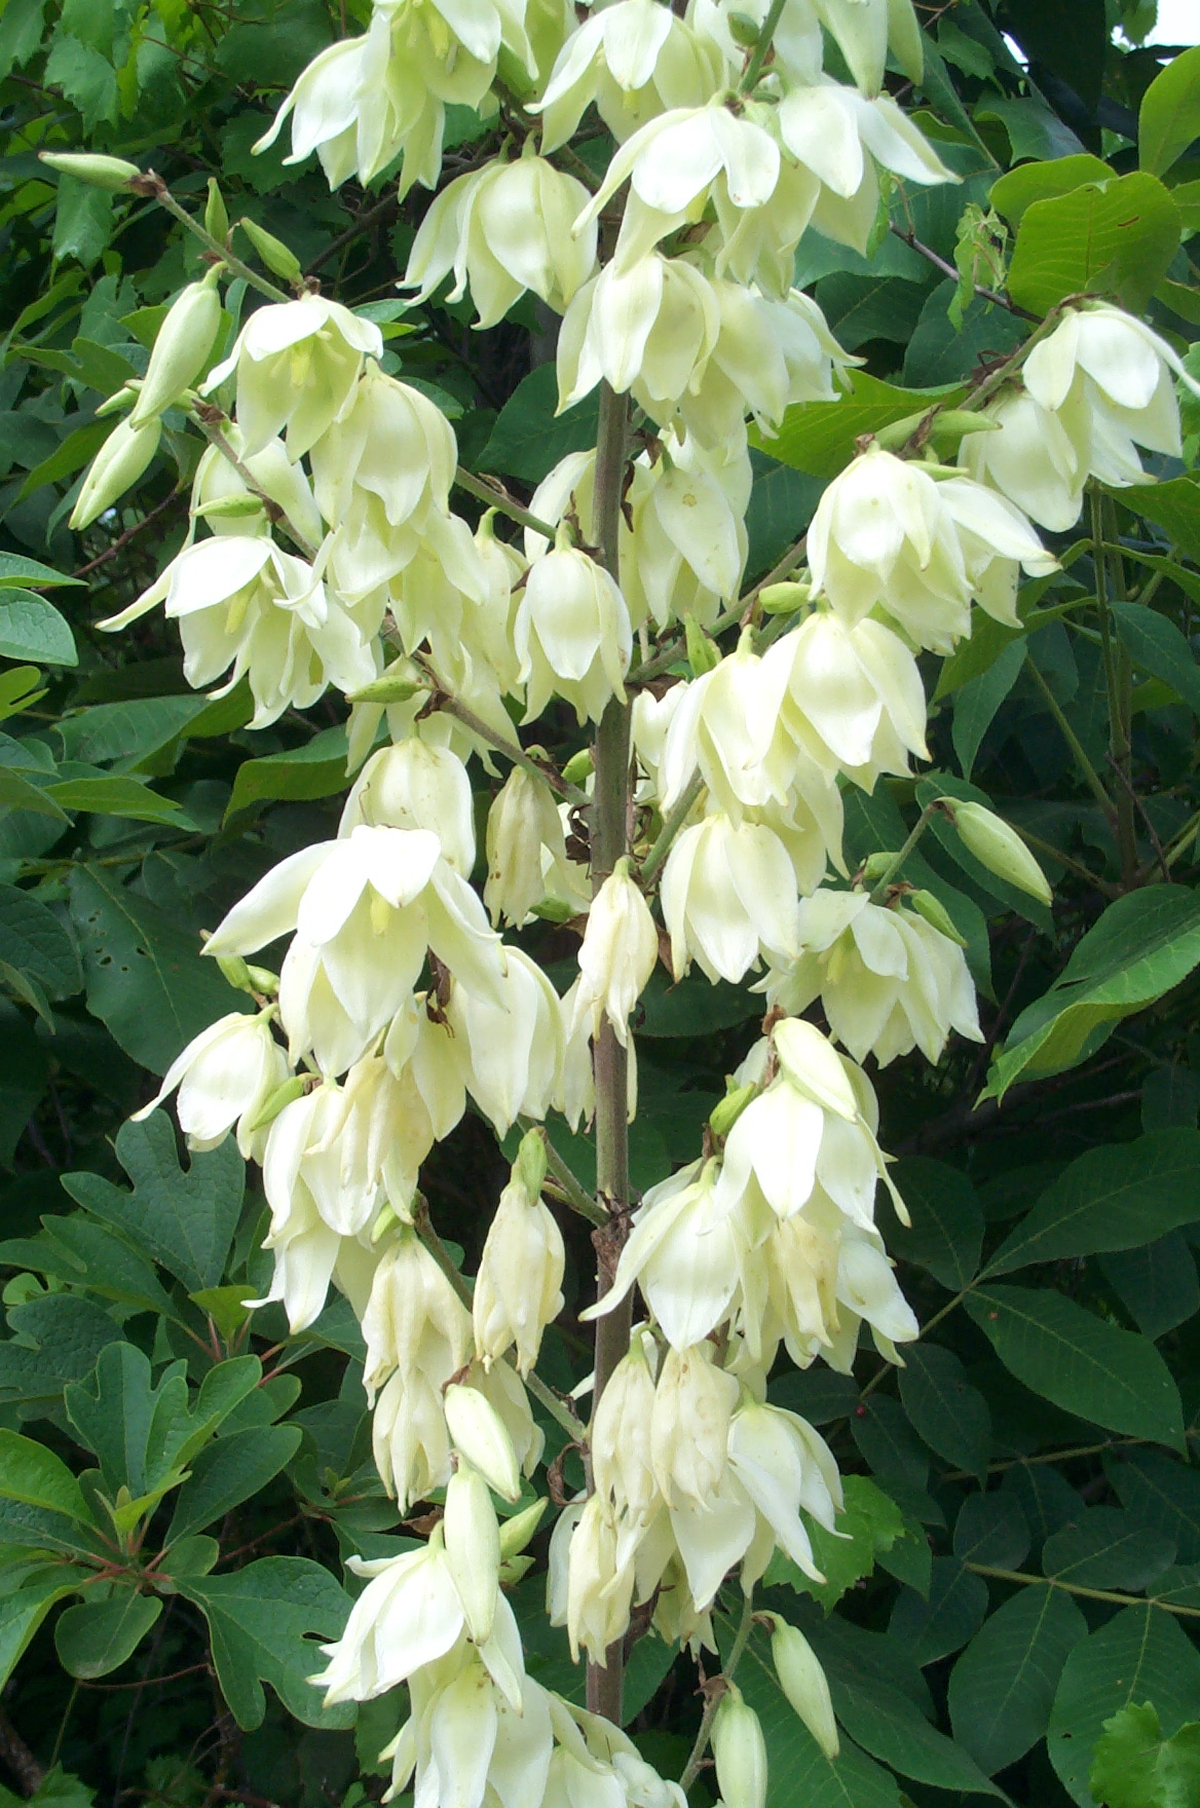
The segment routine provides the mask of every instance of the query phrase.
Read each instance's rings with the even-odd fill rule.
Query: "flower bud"
[[[141,379],[135,378],[130,380],[99,405],[95,411],[97,418],[106,418],[132,408],[137,401],[141,385]]]
[[[519,1180],[531,1200],[536,1199],[541,1191],[547,1170],[546,1142],[540,1130],[534,1129],[527,1132],[521,1141],[513,1171],[513,1181]]]
[[[758,1088],[752,1085],[731,1088],[710,1114],[709,1125],[714,1138],[721,1139],[727,1136],[742,1112],[757,1094]]]
[[[86,528],[102,514],[142,476],[156,453],[161,435],[161,422],[156,418],[135,429],[129,420],[120,421],[97,454],[85,477],[68,524],[76,532]]]
[[[300,283],[303,273],[298,260],[293,252],[277,238],[248,218],[242,217],[238,223],[249,239],[264,265],[273,273],[290,283]]]
[[[201,374],[213,345],[221,319],[221,303],[215,270],[201,281],[188,285],[173,304],[159,328],[145,377],[129,423],[137,429],[169,407]]]
[[[1052,902],[1052,891],[1038,863],[1013,828],[999,817],[976,802],[944,797],[938,800],[949,816],[967,849],[990,872],[1048,905]]]
[[[765,1743],[758,1717],[745,1701],[735,1684],[729,1682],[714,1717],[711,1743],[721,1797],[727,1808],[766,1808],[768,1770]]]
[[[400,659],[382,675],[349,694],[346,700],[352,704],[372,703],[383,704],[407,701],[428,686],[418,668],[411,661]]]
[[[303,1096],[308,1087],[309,1075],[297,1074],[284,1081],[269,1094],[257,1114],[246,1127],[250,1133],[266,1128],[293,1100]]]
[[[918,914],[941,934],[964,949],[968,945],[955,926],[948,912],[935,895],[925,890],[916,890],[909,895],[908,902]]]
[[[126,160],[105,155],[41,152],[38,159],[59,173],[68,175],[110,192],[126,191],[131,180],[143,174],[137,166]]]
[[[521,1486],[517,1461],[511,1438],[496,1410],[478,1389],[455,1383],[447,1387],[443,1398],[446,1422],[453,1444],[502,1498],[514,1502],[519,1498]]]
[[[563,777],[569,783],[582,786],[594,771],[594,763],[591,749],[586,747],[576,752],[567,762],[563,769]]]
[[[578,1015],[591,1010],[594,1035],[598,1033],[602,1008],[620,1044],[627,1045],[628,1018],[654,969],[658,954],[657,930],[645,899],[631,875],[628,857],[622,857],[593,900],[578,958],[582,984],[575,1004]]]
[[[228,240],[230,225],[227,210],[216,178],[210,177],[208,181],[208,192],[204,217],[204,227],[211,237],[223,243]]]
[[[509,1185],[504,1189],[481,1256],[472,1305],[476,1354],[488,1368],[515,1344],[517,1372],[526,1375],[536,1362],[544,1329],[562,1310],[561,1284],[565,1260],[563,1240],[556,1221],[538,1194],[545,1175],[544,1143],[535,1131],[526,1136]]]
[[[769,585],[759,592],[758,601],[764,612],[771,615],[793,613],[806,605],[811,597],[811,590],[807,584],[795,581],[786,581]]]
[[[715,668],[721,661],[720,650],[699,625],[693,615],[688,614],[685,619],[685,641],[687,657],[694,676],[699,677]]]
[[[836,1759],[839,1749],[839,1738],[824,1670],[804,1635],[779,1617],[774,1615],[771,1643],[772,1658],[780,1686],[787,1699],[828,1760]]]
[[[523,1551],[538,1529],[547,1505],[546,1499],[539,1499],[520,1512],[503,1521],[499,1528],[499,1546],[501,1558],[507,1562]]]
[[[460,1464],[447,1485],[442,1527],[447,1561],[462,1607],[469,1637],[478,1645],[486,1641],[491,1634],[498,1594],[498,1575],[501,1557],[498,1523],[485,1478],[465,1462]]]
[[[727,23],[730,35],[740,48],[749,50],[755,48],[763,29],[762,25],[745,12],[736,11],[727,14]]]

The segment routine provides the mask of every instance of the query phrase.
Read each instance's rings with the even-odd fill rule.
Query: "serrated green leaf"
[[[89,1600],[71,1605],[59,1618],[55,1626],[55,1647],[61,1662],[69,1674],[80,1679],[93,1679],[109,1674],[128,1659],[160,1616],[164,1602],[159,1596],[141,1594],[130,1588],[120,1588],[107,1601]]]
[[[1200,1695],[1200,1655],[1169,1614],[1149,1606],[1126,1609],[1074,1648],[1066,1662],[1053,1706],[1048,1735],[1049,1755],[1060,1780],[1080,1808],[1095,1808],[1088,1781],[1092,1763],[1105,1723],[1132,1703],[1153,1702],[1168,1735],[1193,1718]]]
[[[1025,1386],[1069,1412],[1108,1429],[1184,1448],[1182,1409],[1176,1384],[1151,1341],[1103,1321],[1062,1295],[1046,1290],[990,1285],[967,1296],[966,1309],[992,1342],[1000,1359]]]
[[[1075,1159],[1038,1200],[1030,1212],[1000,1245],[984,1270],[987,1277],[1004,1275],[1031,1264],[1136,1247],[1181,1226],[1195,1222],[1200,1181],[1200,1132],[1182,1127],[1151,1132],[1127,1144],[1105,1144]],[[1200,924],[1195,932],[1200,956]]]
[[[308,1726],[345,1727],[354,1722],[354,1703],[344,1703],[326,1712],[320,1691],[306,1679],[323,1666],[317,1643],[339,1637],[349,1612],[351,1602],[330,1573],[317,1563],[294,1557],[269,1557],[227,1575],[180,1578],[178,1590],[203,1611],[209,1623],[213,1657],[222,1691],[238,1724],[249,1731],[262,1723],[267,1707],[262,1683],[270,1683],[286,1709]]]
[[[849,1587],[873,1571],[878,1554],[891,1548],[897,1539],[907,1536],[903,1514],[893,1501],[870,1478],[848,1475],[844,1481],[845,1511],[838,1516],[835,1535],[814,1523],[809,1526],[815,1563],[827,1579],[819,1584],[803,1574],[783,1553],[777,1550],[768,1567],[765,1579],[766,1585],[785,1584],[796,1592],[812,1595],[829,1612]]]
[[[955,1665],[950,1677],[949,1704],[954,1735],[989,1775],[1022,1757],[1045,1733],[1065,1661],[1071,1650],[1087,1635],[1087,1623],[1076,1604],[1064,1593],[1050,1587],[1030,1587],[1021,1590],[987,1619]]]

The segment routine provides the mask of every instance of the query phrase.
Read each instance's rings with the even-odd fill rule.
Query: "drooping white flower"
[[[628,859],[623,857],[593,898],[578,956],[581,982],[576,998],[576,1011],[590,1016],[593,1037],[598,1035],[602,1016],[606,1016],[618,1041],[625,1047],[628,1039],[628,1019],[658,960],[658,933],[643,894],[632,877]]]
[[[552,869],[564,868],[567,863],[564,830],[550,785],[516,764],[489,809],[486,838],[488,872],[483,895],[494,924],[501,918],[516,926],[524,922],[532,909],[548,894],[543,866],[547,858]]]
[[[184,674],[194,688],[206,687],[233,668],[217,695],[225,695],[246,675],[257,706],[250,726],[267,727],[289,707],[308,708],[331,684],[347,692],[369,682],[376,674],[376,653],[354,619],[326,589],[308,563],[279,549],[264,535],[247,534],[212,537],[185,547],[132,606],[97,626],[110,630],[122,628],[163,601],[167,618],[179,621],[184,651]]]
[[[710,282],[686,260],[666,258],[654,251],[625,270],[611,262],[577,292],[562,322],[557,353],[560,411],[581,400],[603,379],[619,394],[632,389],[637,399],[659,423],[669,420],[679,400],[696,384],[720,333],[720,312]]]
[[[672,965],[676,978],[681,978],[693,958],[713,983],[719,977],[737,983],[763,953],[785,959],[797,948],[797,881],[784,841],[767,826],[744,819],[739,824],[717,812],[684,830],[672,845],[663,870],[660,893],[663,916],[671,939]]]
[[[504,949],[506,970],[489,995],[467,985],[453,987],[446,1009],[446,1019],[464,1051],[464,1070],[469,1090],[502,1137],[520,1115],[543,1119],[559,1084],[564,1054],[564,1026],[558,997],[546,975],[532,958],[515,946]]]
[[[484,1243],[473,1294],[473,1319],[476,1355],[488,1368],[515,1345],[517,1372],[526,1376],[536,1361],[544,1330],[561,1312],[565,1249],[556,1220],[529,1180],[536,1179],[537,1163],[530,1175],[527,1148],[540,1155],[544,1174],[544,1154],[538,1134],[529,1132],[504,1190]]]
[[[781,668],[786,674],[783,709],[784,725],[808,758],[832,777],[843,771],[869,793],[880,773],[907,774],[909,754],[928,758],[924,738],[926,711],[924,689],[914,656],[899,638],[880,622],[865,618],[851,627],[831,611],[813,611],[794,631],[783,636],[764,653],[763,666]]]
[[[220,447],[213,445],[201,453],[193,479],[190,506],[193,532],[201,519],[215,536],[269,536],[273,525],[261,498],[250,489],[238,469]],[[285,527],[302,542],[316,547],[322,539],[322,522],[304,466],[289,459],[282,441],[273,437],[259,452],[246,456],[243,438],[235,423],[229,423],[224,435],[231,450],[266,498],[282,510]]]
[[[802,953],[798,960],[761,983],[772,1005],[799,1016],[818,995],[831,1030],[858,1063],[871,1051],[882,1066],[918,1045],[929,1062],[939,1062],[951,1031],[981,1041],[973,984],[960,946],[912,910],[875,906],[866,892],[821,891],[801,902],[799,936]]]
[[[370,1401],[392,1373],[399,1370],[406,1380],[419,1373],[440,1391],[470,1358],[472,1335],[470,1315],[440,1268],[413,1231],[403,1227],[380,1261],[362,1319],[366,1356],[363,1379]]]
[[[457,459],[455,432],[440,409],[422,393],[388,375],[373,361],[367,363],[344,411],[322,433],[310,453],[316,499],[325,519],[340,530],[352,546],[370,527],[421,531],[431,511],[445,515]]]
[[[464,877],[469,877],[475,860],[473,803],[469,776],[462,760],[451,750],[414,734],[373,754],[357,777],[344,806],[338,834],[346,837],[360,822],[371,826],[430,830],[437,834],[445,862]]]
[[[1083,423],[1076,417],[1068,423],[1058,414],[1045,408],[1023,389],[1003,393],[986,411],[994,430],[967,434],[958,452],[959,463],[976,482],[994,487],[1033,520],[1055,532],[1068,532],[1079,517],[1089,471],[1090,441],[1076,432]]]
[[[179,1089],[175,1112],[190,1149],[201,1151],[216,1148],[236,1123],[238,1148],[246,1160],[261,1147],[263,1133],[251,1129],[269,1096],[288,1077],[287,1055],[272,1033],[272,1023],[277,1013],[272,1006],[254,1015],[235,1011],[218,1020],[192,1040],[167,1070],[157,1095],[132,1117],[137,1122],[149,1116],[175,1088]]]
[[[795,772],[795,745],[779,719],[788,675],[779,661],[767,663],[753,651],[753,630],[742,634],[737,650],[684,688],[666,734],[660,763],[661,804],[665,813],[671,810],[697,772],[721,809],[734,821],[740,821],[746,808],[786,800]]]
[[[525,155],[511,162],[499,159],[454,181],[435,198],[417,233],[406,270],[405,285],[418,288],[413,305],[426,299],[453,270],[456,284],[448,299],[458,302],[469,287],[481,329],[496,325],[527,289],[560,314],[596,267],[596,222],[576,236],[570,228],[590,197],[581,183],[537,156]]]
[[[1091,417],[1094,452],[1116,451],[1121,439],[1133,440],[1149,449],[1179,457],[1179,425],[1173,378],[1180,378],[1194,394],[1200,395],[1200,384],[1185,368],[1174,349],[1142,321],[1107,302],[1092,301],[1067,313],[1055,330],[1032,349],[1021,371],[1026,389],[1042,407],[1069,418],[1080,408]],[[1106,481],[1121,482],[1121,476],[1105,477]]]
[[[649,0],[620,0],[592,16],[568,38],[556,61],[539,103],[529,110],[542,112],[543,149],[548,154],[571,139],[588,104],[594,101],[602,119],[619,142],[626,139],[651,118],[667,110],[702,105],[726,75],[723,60],[713,43],[696,34],[689,24]]]
[[[553,695],[561,695],[574,706],[578,721],[598,721],[610,699],[624,700],[623,682],[632,656],[632,631],[628,608],[617,584],[603,567],[579,549],[563,543],[532,564],[514,623],[514,643],[521,661],[520,676],[526,685],[526,722],[540,715]]]
[[[210,373],[204,389],[210,394],[235,373],[237,384],[237,420],[248,454],[257,452],[282,431],[290,458],[299,459],[339,417],[353,394],[366,356],[380,357],[383,342],[378,326],[328,298],[310,293],[299,300],[263,306],[254,312],[241,331],[229,356]]]

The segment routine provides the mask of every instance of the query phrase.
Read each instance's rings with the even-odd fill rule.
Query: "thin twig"
[[[460,465],[456,469],[454,483],[487,505],[505,515],[516,523],[537,533],[553,543],[556,536],[555,527],[536,516],[511,499],[503,489],[475,476]]]
[[[149,512],[128,528],[108,547],[96,557],[69,574],[76,579],[84,578],[99,567],[117,557],[131,541],[181,497],[183,491],[176,487]]]
[[[889,227],[892,233],[924,259],[948,277],[958,281],[961,274],[954,265],[916,237],[915,232],[902,228],[893,221]],[[1017,316],[1032,323],[1041,325],[1041,316],[1027,310],[1015,303],[1002,292],[973,283],[972,287],[976,296]]]
[[[686,1794],[700,1772],[708,1746],[715,1716],[726,1688],[721,1686],[731,1681],[749,1641],[754,1622],[753,1591],[746,1591],[743,1598],[743,1606],[733,1645],[715,1685],[707,1690],[705,1704],[700,1726],[685,1768],[679,1780],[680,1788]]]

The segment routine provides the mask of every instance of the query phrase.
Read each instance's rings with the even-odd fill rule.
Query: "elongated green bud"
[[[416,666],[409,660],[399,660],[387,671],[348,695],[350,704],[385,704],[406,701],[428,686]]]
[[[765,1743],[757,1714],[745,1701],[735,1684],[729,1682],[714,1717],[711,1743],[721,1798],[728,1808],[766,1808],[768,1770]]]
[[[158,332],[143,383],[130,422],[135,428],[143,425],[174,403],[202,372],[212,348],[221,320],[221,300],[217,289],[218,269],[213,270],[202,280],[186,287],[171,307]]]
[[[99,405],[95,411],[97,418],[102,418],[121,413],[130,408],[136,403],[141,385],[141,379],[134,378],[130,380]]]
[[[751,1084],[731,1089],[710,1114],[709,1125],[714,1138],[725,1139],[742,1113],[757,1094],[757,1088]]]
[[[771,1652],[781,1690],[828,1760],[832,1760],[839,1754],[839,1737],[826,1676],[819,1661],[802,1633],[777,1616],[773,1616]]]
[[[514,1503],[520,1496],[520,1478],[516,1456],[509,1433],[492,1405],[478,1389],[454,1382],[444,1392],[444,1406],[447,1428],[455,1448],[478,1471],[500,1497]]]
[[[263,967],[247,963],[246,970],[253,991],[267,997],[273,997],[278,994],[280,982],[279,975]]]
[[[131,180],[140,177],[142,173],[137,165],[122,159],[105,155],[88,153],[81,154],[41,152],[38,159],[59,173],[68,175],[110,192],[120,192],[127,189]]]
[[[940,412],[934,419],[931,429],[931,438],[957,441],[969,434],[999,430],[1000,423],[982,412],[962,409],[951,409]]]
[[[790,580],[769,585],[759,592],[758,600],[764,612],[771,615],[792,613],[807,605],[811,596],[811,589],[806,583]]]
[[[228,240],[230,228],[228,213],[216,178],[210,177],[208,181],[208,193],[204,217],[205,230],[215,239],[224,244]]]
[[[704,632],[691,614],[685,617],[685,641],[688,660],[696,678],[712,670],[720,663],[721,655],[717,646]]]
[[[957,929],[945,908],[935,895],[925,890],[916,890],[909,895],[909,902],[916,911],[922,917],[941,934],[961,947],[966,947],[967,943]]]
[[[585,748],[580,750],[569,759],[563,769],[563,776],[567,782],[581,787],[594,771],[593,757],[590,749]]]
[[[223,976],[230,985],[236,989],[248,992],[253,990],[248,966],[242,957],[235,955],[217,957],[217,964]]]
[[[1052,902],[1052,892],[1039,864],[1012,827],[992,812],[974,801],[944,797],[938,800],[950,817],[965,846],[989,871],[1048,905]]]
[[[499,1530],[499,1541],[501,1557],[507,1561],[514,1558],[524,1551],[530,1540],[535,1534],[544,1515],[547,1504],[546,1499],[539,1499],[520,1512],[501,1522]]]
[[[156,418],[135,429],[129,420],[121,421],[98,452],[85,478],[69,520],[69,526],[78,531],[90,525],[140,478],[155,456],[161,435],[161,422]]]
[[[727,22],[731,37],[740,48],[749,50],[755,47],[762,32],[762,26],[746,13],[738,11],[727,14]]]
[[[523,1187],[532,1202],[539,1197],[546,1176],[547,1164],[545,1140],[539,1129],[531,1129],[522,1139],[512,1171],[512,1179]]]
[[[195,517],[203,519],[242,519],[262,513],[263,505],[261,497],[248,492],[235,495],[219,497],[193,510]]]
[[[290,283],[299,283],[302,279],[302,269],[294,253],[276,237],[248,218],[242,217],[238,223],[253,245],[264,265],[275,274]]]
[[[287,1105],[303,1095],[307,1087],[307,1076],[298,1074],[283,1082],[269,1094],[248,1130],[252,1133],[266,1127],[278,1116]]]
[[[501,1555],[496,1515],[487,1483],[469,1464],[462,1463],[447,1484],[443,1522],[446,1556],[463,1610],[469,1636],[477,1644],[485,1642],[491,1633],[498,1595],[498,1577]]]

